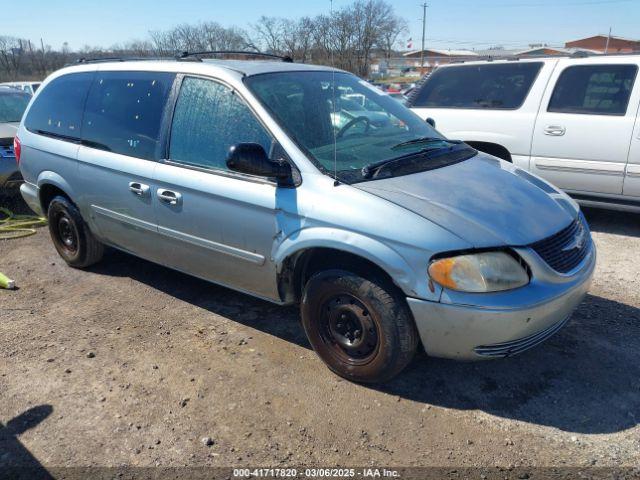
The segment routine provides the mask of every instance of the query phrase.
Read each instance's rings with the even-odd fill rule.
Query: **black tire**
[[[103,257],[104,245],[94,237],[77,208],[69,199],[63,196],[55,196],[48,206],[47,215],[50,234],[55,247],[59,254],[65,261],[69,265],[76,268],[85,268],[98,262]]]
[[[394,286],[375,278],[367,279],[348,271],[335,269],[315,273],[306,284],[301,304],[302,323],[314,350],[333,372],[352,381],[366,383],[382,383],[394,377],[410,363],[417,349],[418,335],[412,317],[404,299]]]

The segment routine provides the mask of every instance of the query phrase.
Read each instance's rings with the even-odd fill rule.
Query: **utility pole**
[[[41,45],[42,58],[42,72],[43,76],[46,76],[47,70],[45,53],[45,49],[43,40],[41,37],[40,41]]]
[[[425,42],[426,20],[426,11],[428,4],[425,2],[421,5],[423,9],[422,26],[422,31],[421,54],[421,58],[420,62],[421,70],[420,69],[421,76],[424,72],[424,58]]]
[[[611,36],[611,28],[610,26],[605,47],[605,49],[604,53],[607,54],[608,52],[609,45]]]

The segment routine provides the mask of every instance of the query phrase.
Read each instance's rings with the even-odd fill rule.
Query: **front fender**
[[[371,261],[385,271],[393,280],[396,285],[408,296],[424,298],[437,298],[439,292],[429,292],[426,287],[426,274],[423,282],[417,281],[418,277],[411,266],[403,256],[386,244],[373,238],[354,232],[341,229],[322,227],[314,227],[299,230],[291,234],[275,245],[272,256],[279,272],[282,268],[285,260],[291,256],[311,248],[330,248],[350,253]]]
[[[511,148],[517,139],[510,135],[499,132],[489,132],[461,130],[446,131],[448,137],[462,140],[466,142],[479,142],[496,144],[501,146],[511,152]]]

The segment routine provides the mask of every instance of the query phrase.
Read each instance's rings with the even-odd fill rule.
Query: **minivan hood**
[[[0,139],[13,138],[16,134],[19,126],[19,122],[12,122],[10,123],[0,123]]]
[[[408,175],[354,184],[353,186],[399,205],[445,228],[478,248],[507,245],[514,246],[524,246],[552,235],[571,223],[578,211],[566,197],[548,184],[512,165],[485,154],[480,153],[471,159],[441,168]]]

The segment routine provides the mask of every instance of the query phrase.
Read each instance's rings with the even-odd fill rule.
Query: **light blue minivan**
[[[357,382],[383,382],[393,377],[410,362],[420,342],[428,355],[461,359],[480,359],[513,355],[540,343],[561,328],[588,291],[597,255],[587,225],[576,203],[550,184],[506,162],[477,151],[462,142],[447,139],[397,101],[349,73],[328,68],[280,61],[185,59],[158,61],[85,62],[57,71],[45,81],[30,104],[18,130],[17,153],[24,181],[20,192],[33,210],[47,214],[53,244],[69,266],[84,268],[100,260],[105,244],[186,273],[280,304],[300,303],[303,326],[314,349],[333,372]],[[356,97],[363,108],[352,108]]]

